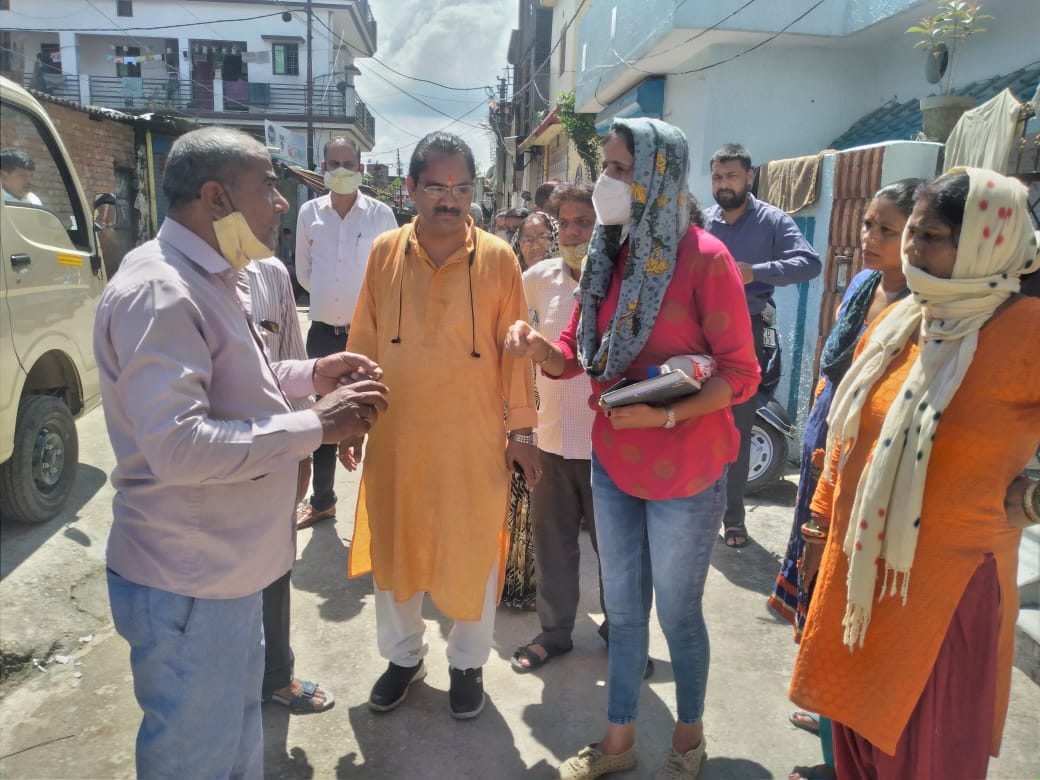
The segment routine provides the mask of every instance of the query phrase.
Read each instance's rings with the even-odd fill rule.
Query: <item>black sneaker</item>
[[[368,704],[371,710],[379,712],[390,711],[402,703],[406,697],[411,684],[422,679],[426,676],[426,671],[422,660],[416,666],[410,667],[399,666],[391,662],[386,670],[375,683],[371,692]]]
[[[453,668],[449,668],[450,680],[449,703],[452,717],[459,719],[470,719],[476,717],[482,710],[485,700],[482,679],[482,666],[473,669],[461,670]]]

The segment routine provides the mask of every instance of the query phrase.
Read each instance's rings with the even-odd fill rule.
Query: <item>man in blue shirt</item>
[[[706,229],[725,244],[736,261],[744,281],[756,350],[761,368],[765,368],[765,351],[763,345],[763,311],[773,303],[772,294],[775,287],[808,281],[820,274],[822,267],[819,257],[806,240],[790,216],[773,206],[757,200],[749,191],[754,176],[749,153],[742,145],[725,143],[711,158],[710,167],[713,196],[717,204],[705,210]],[[748,543],[743,496],[748,474],[750,453],[750,433],[760,399],[754,398],[733,407],[734,420],[741,437],[741,446],[737,460],[728,470],[727,507],[724,522],[726,545],[735,548],[743,547]]]

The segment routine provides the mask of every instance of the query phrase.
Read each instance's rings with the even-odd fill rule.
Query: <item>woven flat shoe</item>
[[[706,750],[706,738],[702,736],[700,743],[696,747],[685,753],[680,753],[673,748],[669,749],[664,763],[655,775],[655,780],[697,780]]]
[[[590,744],[580,750],[577,755],[570,758],[561,765],[558,771],[559,780],[592,780],[606,774],[630,770],[636,765],[637,757],[635,745],[624,753],[616,755],[607,755],[597,749],[596,745]]]

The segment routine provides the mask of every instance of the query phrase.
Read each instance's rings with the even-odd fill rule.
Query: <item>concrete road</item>
[[[377,655],[370,578],[347,580],[345,574],[357,480],[339,470],[340,516],[299,534],[299,560],[293,576],[293,634],[298,674],[333,688],[338,703],[329,713],[293,717],[275,704],[264,709],[267,776],[274,778],[550,778],[559,762],[601,734],[605,716],[607,655],[595,629],[599,619],[594,565],[588,545],[582,564],[583,592],[574,652],[553,661],[536,675],[517,675],[507,663],[513,650],[537,633],[535,614],[499,609],[493,654],[484,670],[488,704],[477,720],[457,723],[448,716],[445,634],[449,624],[428,608],[429,676],[396,712],[376,716],[365,705],[371,685],[386,664]],[[57,519],[39,527],[11,525],[0,530],[0,626],[5,669],[26,653],[40,660],[8,675],[0,691],[0,776],[7,778],[133,778],[133,745],[140,714],[134,699],[126,644],[112,631],[104,586],[103,551],[110,518],[112,457],[99,409],[79,422],[82,464],[72,505]],[[750,503],[749,526],[755,543],[740,552],[716,545],[704,605],[712,640],[712,662],[705,721],[709,749],[703,778],[784,778],[794,765],[819,762],[818,740],[788,724],[787,688],[795,652],[790,629],[764,606],[787,540],[795,489],[793,477]],[[1040,776],[1040,689],[1016,668],[1002,756],[991,763],[990,777],[1015,780]],[[638,730],[640,761],[638,768],[617,778],[651,777],[666,749],[675,708],[672,674],[663,637],[654,623],[650,646],[657,672],[643,690]]]

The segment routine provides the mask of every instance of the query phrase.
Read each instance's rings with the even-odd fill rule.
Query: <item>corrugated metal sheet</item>
[[[830,144],[830,148],[842,150],[894,140],[910,140],[922,129],[922,116],[917,98],[905,102],[886,105],[861,117],[849,129]],[[1040,81],[1040,60],[1012,73],[978,81],[956,90],[954,94],[974,97],[978,104],[982,104],[1006,88],[1010,88],[1013,94],[1021,101],[1027,101],[1032,98]]]

